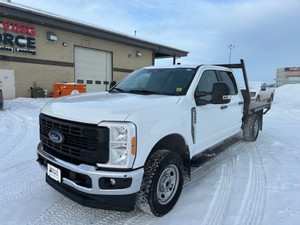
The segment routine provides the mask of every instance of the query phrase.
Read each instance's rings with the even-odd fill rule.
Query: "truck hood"
[[[91,93],[67,96],[56,99],[49,102],[41,109],[41,113],[58,118],[80,122],[93,124],[97,124],[102,121],[125,121],[130,114],[156,107],[158,107],[176,104],[179,100],[179,96],[150,95],[144,95],[125,93],[118,93],[98,92],[96,93]]]

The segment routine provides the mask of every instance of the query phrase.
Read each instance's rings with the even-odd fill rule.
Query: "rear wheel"
[[[156,216],[162,216],[169,212],[173,207],[176,203],[180,195],[182,190],[183,180],[183,163],[181,157],[177,153],[167,150],[158,150],[150,156],[145,165],[145,170],[142,185],[137,197],[137,204],[140,209],[147,213],[150,213]]]
[[[260,102],[260,96],[257,96],[255,100],[256,102]]]
[[[270,99],[269,98],[268,102],[272,102],[273,100],[273,94],[271,94]]]
[[[246,141],[250,141],[252,142],[256,140],[258,136],[259,130],[260,128],[259,119],[258,115],[254,114],[252,114],[248,116],[244,122],[243,127],[243,139]]]

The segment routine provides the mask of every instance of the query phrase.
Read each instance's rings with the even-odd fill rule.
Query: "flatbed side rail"
[[[256,113],[260,111],[263,111],[263,114],[266,114],[271,108],[271,102],[252,102],[249,107],[249,112],[252,113]]]

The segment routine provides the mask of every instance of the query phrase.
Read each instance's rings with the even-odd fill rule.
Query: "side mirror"
[[[215,83],[213,84],[212,93],[212,101],[210,101],[214,104],[224,104],[229,103],[231,98],[230,97],[230,93],[228,85],[224,83]]]
[[[111,83],[110,81],[109,89],[110,89],[114,86],[116,85],[116,81],[112,81]]]

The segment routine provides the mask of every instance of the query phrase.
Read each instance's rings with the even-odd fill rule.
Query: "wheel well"
[[[181,135],[177,134],[173,134],[166,136],[156,143],[154,147],[152,149],[148,157],[156,151],[158,150],[165,149],[178,153],[182,159],[184,164],[185,170],[185,174],[187,174],[189,178],[190,176],[190,155],[189,148],[186,144],[184,139]]]

